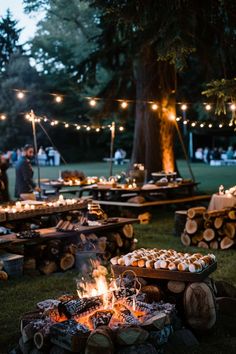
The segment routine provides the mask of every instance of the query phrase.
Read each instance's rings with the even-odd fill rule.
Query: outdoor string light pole
[[[110,130],[111,128],[111,134],[110,151],[110,168],[109,172],[110,176],[112,176],[113,170],[113,161],[114,147],[115,131],[115,122],[113,121]]]
[[[35,119],[35,115],[33,110],[31,110],[30,115],[30,119],[32,123],[33,140],[34,142],[35,157],[35,161],[37,166],[37,176],[39,192],[39,198],[41,198],[40,183],[40,169],[38,157],[38,153],[37,141],[36,132]]]

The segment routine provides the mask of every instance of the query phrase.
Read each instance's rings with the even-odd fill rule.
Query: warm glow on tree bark
[[[173,132],[175,128],[175,120],[176,114],[175,107],[176,106],[171,104],[165,100],[163,100],[162,105],[161,121],[160,128],[160,135],[162,154],[162,162],[163,170],[167,172],[175,172],[174,151],[174,146],[173,136],[174,136]]]

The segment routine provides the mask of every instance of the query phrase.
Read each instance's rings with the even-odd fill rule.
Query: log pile
[[[80,234],[80,238],[79,241],[73,242],[67,242],[59,240],[52,240],[36,245],[25,245],[24,272],[33,273],[38,270],[43,274],[48,275],[57,271],[66,271],[74,267],[76,262],[76,254],[85,251],[94,251],[98,256],[100,261],[106,264],[114,256],[129,252],[134,249],[135,245],[134,232],[132,224],[127,224],[113,231],[108,231],[101,233]]]
[[[181,239],[182,243],[186,246],[196,246],[208,249],[226,249],[234,247],[236,239],[236,209],[225,209],[210,211],[206,211],[205,207],[195,207],[197,208],[192,208],[187,211],[187,218],[184,231],[181,235]]]

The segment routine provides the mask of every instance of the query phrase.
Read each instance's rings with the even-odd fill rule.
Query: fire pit
[[[107,268],[97,264],[93,272],[93,280],[89,281],[82,278],[77,281],[77,295],[64,295],[58,299],[51,299],[43,301],[37,304],[37,310],[24,315],[21,320],[21,333],[20,346],[23,353],[30,351],[35,347],[44,353],[55,353],[56,348],[61,348],[60,353],[76,352],[83,353],[121,353],[123,349],[128,350],[132,346],[137,349],[137,354],[141,348],[142,353],[156,353],[155,347],[163,344],[168,338],[172,331],[172,318],[175,311],[174,305],[162,302],[155,302],[149,303],[145,301],[145,296],[140,290],[141,285],[135,276],[121,277],[107,281]]]

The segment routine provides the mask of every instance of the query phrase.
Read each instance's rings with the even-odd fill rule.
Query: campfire
[[[175,307],[171,304],[159,302],[147,303],[145,300],[145,295],[140,292],[141,285],[135,275],[122,276],[117,279],[108,279],[108,273],[106,268],[98,264],[93,264],[96,266],[93,271],[91,280],[83,278],[77,280],[77,296],[69,295],[64,295],[56,300],[52,299],[43,301],[37,304],[39,310],[35,312],[27,314],[21,319],[21,345],[25,345],[33,340],[34,346],[38,349],[43,349],[45,353],[50,352],[50,349],[53,344],[72,352],[99,353],[99,350],[110,350],[105,353],[114,353],[114,344],[129,345],[146,342],[149,337],[149,330],[158,331],[168,328],[169,335],[171,331],[170,319]]]

